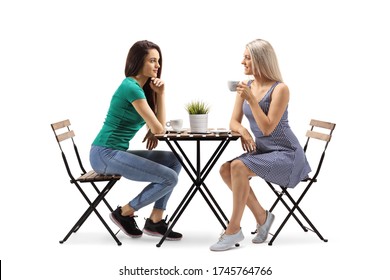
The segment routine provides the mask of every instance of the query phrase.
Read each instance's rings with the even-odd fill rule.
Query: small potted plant
[[[203,133],[207,132],[208,126],[208,114],[210,110],[210,108],[208,104],[202,101],[190,101],[192,102],[186,104],[185,107],[189,115],[190,124],[190,128],[191,132],[199,133]]]

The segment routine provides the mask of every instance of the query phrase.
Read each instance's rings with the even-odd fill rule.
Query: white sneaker
[[[221,235],[217,243],[216,243],[209,247],[211,251],[224,251],[229,249],[234,246],[235,246],[235,244],[245,239],[241,229],[240,230],[240,231],[236,233],[231,235],[225,234],[225,233]]]
[[[266,213],[266,220],[264,224],[262,225],[257,224],[256,234],[257,232],[257,234],[252,240],[253,243],[262,243],[267,239],[269,231],[271,227],[275,217],[274,214],[273,214],[267,210]]]

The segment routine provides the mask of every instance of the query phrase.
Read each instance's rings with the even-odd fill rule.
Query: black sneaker
[[[131,237],[136,238],[141,237],[143,233],[138,227],[134,217],[126,216],[122,216],[121,213],[121,207],[118,206],[116,210],[111,213],[110,212],[110,217],[113,222],[127,235]]]
[[[145,225],[143,231],[144,233],[149,235],[152,236],[163,237],[166,232],[168,229],[168,225],[166,221],[166,219],[162,219],[162,220],[156,223],[155,223],[149,218],[145,221]],[[179,240],[182,238],[182,234],[177,232],[171,231],[166,238],[166,240]]]

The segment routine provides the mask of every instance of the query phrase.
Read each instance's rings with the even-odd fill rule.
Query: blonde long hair
[[[271,44],[263,39],[257,39],[245,45],[250,53],[252,62],[252,68],[254,69],[255,73],[270,80],[276,81],[283,82],[282,76],[280,71],[276,54]]]

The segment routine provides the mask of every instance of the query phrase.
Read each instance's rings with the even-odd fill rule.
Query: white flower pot
[[[189,115],[190,125],[190,131],[193,132],[199,133],[203,133],[207,132],[208,128],[208,114],[191,114]]]

